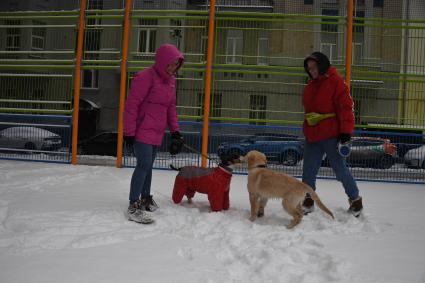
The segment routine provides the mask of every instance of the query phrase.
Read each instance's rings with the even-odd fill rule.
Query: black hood
[[[307,74],[311,77],[310,73],[308,72],[308,68],[307,64],[308,60],[313,60],[317,62],[319,70],[319,74],[321,75],[325,74],[328,70],[330,66],[330,62],[327,56],[324,54],[320,52],[313,52],[312,54],[305,58],[304,63],[304,68]]]

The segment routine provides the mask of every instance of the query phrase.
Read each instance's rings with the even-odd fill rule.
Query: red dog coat
[[[186,166],[181,168],[175,179],[174,187],[172,197],[174,203],[180,203],[185,194],[189,199],[193,198],[195,192],[203,193],[208,195],[208,198],[212,211],[216,211],[227,210],[229,207],[229,197],[230,183],[232,175],[232,170],[229,171],[222,167],[210,168],[204,168],[193,166]]]

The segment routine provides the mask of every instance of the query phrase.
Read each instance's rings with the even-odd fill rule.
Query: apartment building
[[[270,0],[216,0],[217,8],[212,106],[210,115],[213,120],[226,120],[264,124],[265,122],[295,124],[302,120],[301,92],[307,80],[302,68],[303,57],[318,49],[328,55],[334,65],[344,72],[345,52],[345,21],[338,16],[346,16],[346,1],[334,0],[302,0],[298,1]],[[354,12],[356,24],[353,29],[353,71],[352,92],[356,107],[357,123],[425,124],[424,85],[425,48],[423,22],[405,24],[401,20],[424,19],[425,3],[419,0],[357,0]],[[207,11],[210,2],[203,0],[166,1],[136,0],[133,3],[132,26],[130,37],[129,66],[135,66],[132,72],[147,66],[158,46],[163,43],[174,43],[185,53],[187,69],[181,72],[178,83],[178,112],[188,119],[199,120],[202,114],[205,63],[208,30]],[[19,73],[65,75],[54,79],[48,76],[26,78],[24,89],[19,79],[4,75],[0,77],[4,96],[9,99],[9,103],[1,102],[3,108],[32,107],[43,108],[46,104],[39,105],[16,103],[11,100],[26,100],[67,101],[69,105],[48,103],[58,109],[71,109],[73,65],[75,54],[75,17],[58,19],[44,18],[28,19],[3,19],[0,31],[0,54],[9,64],[16,64],[20,60],[36,60],[41,66],[44,61],[66,60],[61,63],[72,67],[60,71],[43,68],[19,68]],[[117,126],[119,95],[122,21],[121,17],[104,17],[101,11],[123,8],[124,1],[87,0],[89,13],[86,22],[85,45],[80,96],[93,102],[101,108],[99,130],[114,130]],[[0,11],[78,10],[78,1],[56,0],[19,1],[9,0],[0,2]],[[200,15],[161,12],[148,14],[142,10],[201,11]],[[14,73],[5,67],[1,67],[0,73]],[[394,19],[394,23],[382,23],[382,19]],[[407,80],[399,78],[408,78],[410,73],[415,79]],[[388,80],[385,74],[394,74]],[[329,16],[322,19],[316,15]]]

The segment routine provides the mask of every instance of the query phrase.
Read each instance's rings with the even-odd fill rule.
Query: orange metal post
[[[206,160],[208,145],[209,117],[210,101],[211,94],[212,74],[212,65],[214,48],[215,16],[215,0],[211,0],[210,3],[209,19],[208,36],[208,41],[207,58],[205,78],[205,90],[204,111],[203,120],[202,143],[202,167],[206,167],[207,158]]]
[[[353,0],[348,0],[347,3],[347,16],[346,37],[346,75],[345,80],[346,84],[350,90],[351,83],[352,59],[352,43],[353,21]]]
[[[119,108],[117,146],[117,150],[116,167],[122,167],[122,159],[123,137],[123,116],[125,100],[126,91],[127,83],[126,85],[127,77],[127,70],[128,48],[129,39],[130,23],[130,12],[132,4],[132,0],[126,0],[125,9],[124,25],[123,29],[122,48],[122,54],[120,70],[121,70],[120,79],[120,89]]]
[[[80,85],[81,81],[81,63],[83,51],[84,34],[85,22],[85,13],[87,4],[87,0],[81,0],[80,5],[79,22],[77,38],[76,63],[75,64],[74,87],[73,120],[72,134],[71,157],[71,164],[76,165],[77,163],[77,152],[78,134],[79,112]]]

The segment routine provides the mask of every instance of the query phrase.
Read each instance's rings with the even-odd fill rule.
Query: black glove
[[[351,139],[351,135],[346,133],[341,133],[338,138],[338,141],[342,144],[344,144],[350,141]]]
[[[126,147],[133,147],[135,139],[135,137],[133,136],[124,136],[124,140],[126,145],[128,146]]]
[[[177,132],[173,132],[171,135],[171,137],[172,139],[183,140],[183,136],[181,135],[179,131],[175,131]]]
[[[183,136],[179,133],[181,132],[176,131],[171,134],[171,142],[169,148],[169,152],[171,155],[175,155],[181,152],[184,143]]]

